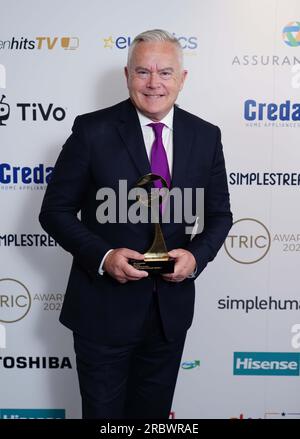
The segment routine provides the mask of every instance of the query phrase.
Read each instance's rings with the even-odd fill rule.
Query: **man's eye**
[[[160,76],[163,78],[167,78],[171,76],[171,72],[167,71],[162,71],[164,72],[160,72]]]
[[[144,70],[141,70],[137,71],[137,74],[140,76],[147,76],[148,74],[148,72]]]

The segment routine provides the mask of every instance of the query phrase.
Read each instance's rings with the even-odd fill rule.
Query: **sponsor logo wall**
[[[177,101],[181,107],[221,127],[234,220],[234,224],[218,256],[197,280],[194,323],[188,334],[170,418],[300,419],[300,315],[299,269],[300,243],[300,209],[299,205],[300,163],[299,133],[300,119],[300,5],[298,0],[254,1],[214,0],[207,2],[173,0],[171,17],[170,6],[155,0],[146,17],[143,4],[135,0],[124,5],[121,1],[106,4],[91,0],[87,9],[83,0],[62,3],[56,0],[42,7],[34,0],[21,3],[14,0],[5,4],[5,21],[1,24],[0,45],[0,182],[1,217],[0,238],[0,419],[55,418],[79,418],[81,407],[71,333],[58,322],[72,258],[42,230],[38,222],[39,209],[59,151],[69,134],[76,115],[111,105],[128,97],[122,69],[126,62],[128,47],[136,34],[150,27],[166,28],[178,38],[183,49],[185,65],[189,72],[185,87]],[[76,11],[70,24],[70,11],[74,7]]]

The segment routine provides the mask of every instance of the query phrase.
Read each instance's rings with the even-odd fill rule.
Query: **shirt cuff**
[[[191,279],[196,277],[198,266],[197,268],[197,264],[196,267],[194,271],[192,273],[187,276],[187,278],[191,278]]]
[[[113,251],[113,249],[111,249],[107,251],[102,259],[102,260],[99,267],[98,272],[101,276],[102,275],[106,272],[105,271],[103,268],[104,263],[106,258],[109,253]]]

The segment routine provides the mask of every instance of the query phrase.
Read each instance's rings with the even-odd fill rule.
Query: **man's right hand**
[[[128,263],[128,260],[131,259],[144,260],[144,255],[136,251],[126,248],[119,248],[113,250],[106,256],[103,267],[105,272],[106,272],[120,283],[125,283],[128,281],[136,281],[143,278],[148,276],[148,273],[146,271],[138,270]]]

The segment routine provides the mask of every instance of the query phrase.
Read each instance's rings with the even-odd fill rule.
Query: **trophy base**
[[[152,275],[168,273],[172,273],[174,272],[175,260],[171,258],[167,260],[152,260],[144,261],[132,259],[129,260],[129,264],[131,264],[134,268],[139,270],[146,271],[150,274]]]

